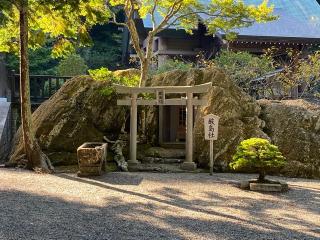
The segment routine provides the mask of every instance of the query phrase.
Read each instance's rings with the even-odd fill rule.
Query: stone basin
[[[78,176],[82,177],[87,176],[92,176],[101,175],[102,171],[102,166],[106,163],[107,149],[107,143],[95,142],[88,142],[83,144],[77,149],[77,153],[79,169]]]

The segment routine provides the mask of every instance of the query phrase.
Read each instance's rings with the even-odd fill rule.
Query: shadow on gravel
[[[138,204],[124,203],[121,198],[113,199],[103,207],[92,206],[64,200],[56,197],[41,196],[23,192],[13,191],[0,191],[0,207],[1,211],[0,220],[0,239],[8,240],[23,239],[60,239],[58,240],[71,239],[81,240],[110,239],[181,239],[181,236],[173,230],[165,229],[147,222],[138,216],[144,213],[139,210],[142,207]],[[136,217],[129,219],[123,216],[133,216],[136,215]]]
[[[156,218],[169,224],[170,229],[184,229],[207,239],[233,239],[237,240],[242,239],[319,239],[307,233],[309,231],[316,235],[319,230],[319,225],[315,225],[307,222],[302,218],[296,214],[283,215],[275,221],[275,217],[269,218],[268,210],[282,210],[277,199],[272,201],[263,198],[257,199],[242,197],[231,196],[227,197],[221,196],[213,191],[207,193],[207,197],[200,199],[190,201],[183,198],[184,193],[178,189],[167,187],[162,188],[160,191],[155,191],[154,194],[144,194],[139,192],[122,189],[114,186],[108,185],[108,181],[98,182],[99,179],[92,180],[70,176],[65,174],[57,175],[58,176],[70,180],[92,185],[123,194],[139,197],[145,199],[147,204],[128,204],[126,212],[139,218],[139,214],[145,216]],[[319,214],[319,192],[306,189],[295,188],[286,193],[275,197],[287,200],[288,204],[292,203],[299,206],[299,208],[313,211],[314,213]],[[163,204],[185,211],[193,211],[195,215],[203,214],[218,218],[223,220],[205,220],[190,216],[189,218],[172,216],[164,217],[159,217],[153,213],[153,210],[159,209],[159,204],[163,206]],[[215,207],[233,208],[239,210],[247,212],[250,216],[249,218],[244,218],[233,215],[227,211],[223,212],[215,210]],[[296,229],[285,228],[279,225],[277,221],[289,226],[295,225],[300,227]],[[173,235],[168,239],[176,239]],[[183,239],[180,235],[177,239]],[[237,202],[237,204],[232,205],[233,202]],[[243,203],[239,207],[239,202]],[[163,238],[158,236],[156,239]],[[307,231],[302,228],[307,228]]]
[[[124,202],[122,198],[115,197],[106,199],[105,206],[100,207],[73,202],[54,197],[42,196],[23,192],[13,191],[0,191],[0,203],[1,207],[0,224],[0,239],[85,239],[91,240],[100,239],[180,239],[227,239],[231,240],[250,239],[317,239],[310,235],[303,233],[298,230],[291,230],[280,227],[270,223],[264,224],[248,220],[238,219],[242,222],[235,222],[233,218],[225,214],[221,214],[226,218],[212,219],[200,219],[192,215],[188,217],[173,216],[169,214],[156,214],[156,211],[163,207],[156,204],[156,202],[140,203],[134,203]],[[172,205],[181,205],[186,207],[182,204],[178,202]]]
[[[268,211],[272,210],[281,211],[282,207],[279,200],[286,200],[287,204],[297,205],[299,209],[303,209],[309,212],[313,212],[316,216],[320,216],[320,191],[314,191],[309,189],[297,188],[292,188],[289,192],[278,194],[280,193],[269,194],[275,196],[276,200],[265,199],[263,198],[255,199],[251,197],[223,196],[213,191],[211,192],[207,192],[207,197],[190,201],[183,199],[183,194],[181,194],[179,190],[166,187],[154,193],[156,193],[166,197],[170,202],[174,202],[177,204],[185,206],[189,205],[189,208],[201,208],[212,207],[210,208],[219,207],[245,211],[251,216],[250,219],[240,219],[220,212],[216,215],[224,216],[229,219],[238,220],[246,224],[249,224],[256,227],[262,227],[271,231],[277,231],[280,229],[285,230],[284,228],[280,227],[274,218],[269,218]],[[303,226],[316,234],[320,234],[320,217],[317,225],[307,222],[302,216],[297,214],[294,212],[286,212],[289,214],[284,214],[279,218],[277,220],[290,225]],[[303,239],[309,239],[306,234]],[[299,236],[303,236],[302,232]]]
[[[132,175],[127,173],[116,172],[112,172],[103,175],[101,176],[89,178],[97,181],[113,185],[133,185],[137,186],[138,185],[143,181],[143,177],[136,175]]]

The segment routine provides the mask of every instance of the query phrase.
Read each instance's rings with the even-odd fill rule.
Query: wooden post
[[[210,140],[210,175],[213,175],[213,140]]]
[[[136,158],[137,148],[137,93],[132,93],[131,100],[131,109],[130,128],[130,160],[128,160],[128,164],[135,164],[139,163]]]
[[[185,162],[181,165],[181,168],[185,170],[194,170],[196,169],[196,165],[193,161],[193,104],[192,102],[193,98],[193,94],[192,92],[188,92],[187,95],[187,101],[186,108],[187,116],[186,136],[186,158]]]
[[[210,160],[209,158],[210,175],[213,175],[213,158],[214,160],[213,153],[213,141],[218,139],[218,131],[219,117],[213,114],[209,114],[205,116],[204,117],[204,134],[205,140],[209,140],[210,149],[209,150]]]

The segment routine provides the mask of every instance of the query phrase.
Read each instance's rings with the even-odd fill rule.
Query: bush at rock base
[[[271,144],[268,140],[259,138],[251,138],[241,142],[237,148],[235,155],[233,156],[233,160],[230,164],[230,167],[235,170],[239,170],[248,168],[253,169],[259,173],[259,181],[265,181],[265,176],[270,170],[279,169],[285,165],[285,159],[282,155],[277,146]]]

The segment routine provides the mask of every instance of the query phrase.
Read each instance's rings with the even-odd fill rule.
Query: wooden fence
[[[62,76],[42,75],[30,75],[30,96],[32,104],[40,104],[44,101],[50,98],[54,93],[58,91],[63,84],[72,77],[66,76]],[[20,103],[20,93],[19,95],[20,87],[20,75],[13,73],[9,76],[11,79],[11,101],[14,103]]]

